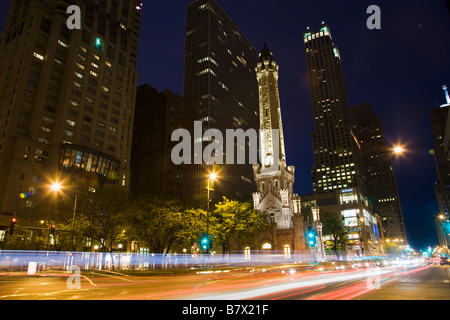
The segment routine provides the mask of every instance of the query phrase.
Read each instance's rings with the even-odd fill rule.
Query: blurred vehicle
[[[441,258],[440,256],[440,265],[449,264],[450,264],[449,257],[442,256]]]

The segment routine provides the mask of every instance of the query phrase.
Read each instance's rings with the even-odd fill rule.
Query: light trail
[[[254,299],[276,293],[308,287],[319,286],[337,282],[365,279],[369,276],[366,271],[347,271],[339,274],[330,273],[322,275],[310,280],[302,279],[298,281],[291,283],[275,284],[269,287],[253,289],[241,292],[237,292],[214,295],[210,295],[206,297],[199,297],[192,300],[237,300]],[[388,270],[384,270],[383,273],[388,273]]]
[[[304,276],[306,275],[299,276],[295,282],[287,283],[274,284],[244,291],[196,297],[192,300],[234,300],[257,299],[263,299],[269,295],[316,286],[322,286],[338,282],[348,282],[358,280],[363,280],[357,284],[335,291],[314,297],[314,300],[333,300],[339,298],[343,300],[351,299],[375,289],[371,286],[368,286],[367,279],[374,276],[371,269],[355,270],[332,272],[327,272],[321,275],[311,276],[313,275]],[[376,270],[376,274],[381,276],[380,283],[392,277],[392,275],[401,276],[425,270],[433,266],[432,264],[423,267],[411,266],[407,267],[413,270],[399,271],[397,267],[380,268]],[[301,294],[302,290],[295,293],[290,296]]]

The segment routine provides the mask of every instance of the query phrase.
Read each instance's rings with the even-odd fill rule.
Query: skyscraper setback
[[[20,1],[12,1],[4,33],[0,37],[0,86],[3,90],[0,96],[0,195],[0,212],[18,212],[22,205],[33,206],[33,196],[44,188],[45,184],[54,179],[62,172],[78,175],[86,172],[96,175],[99,183],[112,183],[129,186],[131,145],[137,77],[136,64],[141,16],[141,2],[133,0],[108,0],[100,1],[78,0],[73,3],[81,7],[82,17],[81,30],[69,30],[66,25],[68,2],[51,0],[43,1]],[[21,194],[27,195],[24,200],[19,199]]]
[[[347,94],[339,50],[333,43],[329,26],[323,23],[320,29],[317,33],[308,29],[304,34],[304,42],[306,50],[306,58],[313,110],[315,131],[312,136],[315,166],[312,168],[313,192],[323,192],[355,186],[360,187],[362,191],[366,193],[366,188],[362,169],[363,165],[358,144],[352,131]]]
[[[258,88],[255,71],[257,60],[256,50],[239,29],[233,21],[214,0],[199,0],[187,5],[184,89],[184,95],[188,103],[192,104],[196,109],[196,119],[203,122],[203,131],[212,128],[218,129],[224,133],[226,129],[241,129],[259,129],[258,101]],[[221,190],[215,194],[230,195],[250,193],[255,190],[251,164],[241,165],[220,165],[220,178],[215,188]],[[196,179],[195,192],[197,196],[206,192],[206,175],[211,169],[204,165],[199,165],[196,171]],[[208,138],[204,138],[204,143],[208,144]]]

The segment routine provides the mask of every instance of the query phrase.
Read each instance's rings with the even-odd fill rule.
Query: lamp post
[[[448,217],[445,216],[447,215],[441,214],[437,217],[440,221],[436,224],[440,225],[441,230],[440,231],[443,239],[443,243],[445,248],[445,252],[448,256],[449,252],[449,248],[448,237],[450,235],[447,231],[445,227],[445,224],[449,222]]]
[[[74,240],[74,225],[76,213],[77,203],[78,196],[76,192],[75,193],[75,197],[73,210],[72,229],[72,250],[75,251]],[[62,186],[59,182],[55,182],[51,185],[51,189],[55,192],[57,193],[57,192],[61,191],[62,187]]]
[[[207,242],[207,247],[206,252],[209,253],[209,220],[210,202],[210,183],[211,181],[215,181],[217,178],[217,174],[213,172],[209,174],[207,182],[207,226],[206,237],[208,244]]]

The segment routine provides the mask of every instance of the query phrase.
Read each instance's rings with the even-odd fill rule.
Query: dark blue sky
[[[330,27],[334,42],[340,49],[349,97],[350,106],[367,101],[372,103],[373,111],[381,116],[386,140],[393,144],[400,142],[408,144],[409,154],[395,160],[394,165],[409,243],[418,249],[438,243],[434,221],[434,217],[438,210],[433,189],[436,178],[433,158],[425,151],[434,147],[430,122],[430,110],[444,103],[443,84],[450,85],[450,17],[444,0],[349,0],[345,1],[327,0],[304,1],[296,0],[218,0],[219,4],[236,23],[242,32],[259,51],[265,41],[280,67],[280,95],[286,142],[287,163],[296,167],[295,190],[299,195],[312,192],[310,168],[313,163],[311,134],[314,130],[303,43],[303,33],[308,25],[315,32],[324,20]],[[154,1],[146,0],[144,4],[138,62],[139,84],[148,83],[159,90],[167,89],[183,94],[185,18],[186,6],[191,0],[174,0]],[[381,30],[370,30],[366,28],[367,7],[374,4],[381,8]],[[10,1],[0,0],[0,32],[3,28]]]

